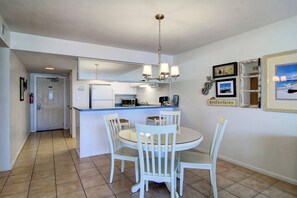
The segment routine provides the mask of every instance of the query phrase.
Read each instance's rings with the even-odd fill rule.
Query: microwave
[[[137,99],[123,99],[125,98],[121,99],[121,104],[123,107],[127,107],[136,106],[137,102]]]

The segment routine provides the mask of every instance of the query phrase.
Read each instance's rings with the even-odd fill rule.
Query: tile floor
[[[30,197],[43,198],[60,197],[67,198],[118,197],[118,198],[139,197],[138,193],[131,194],[130,189],[135,182],[134,175],[134,168],[132,163],[126,163],[125,171],[122,175],[120,171],[120,162],[116,162],[115,174],[113,183],[109,185],[110,155],[103,155],[80,159],[78,157],[75,150],[75,140],[70,138],[69,131],[55,131],[35,133],[31,134],[23,148],[11,172],[0,172],[0,197],[10,197],[17,198]],[[297,186],[292,185],[258,173],[222,160],[218,160],[217,169],[217,181],[219,189],[219,198],[247,197],[264,198],[270,197],[273,198],[290,198],[297,197]],[[206,197],[212,197],[212,194],[208,172],[203,170],[186,170],[185,175],[184,198],[191,197],[199,198]],[[149,192],[145,193],[145,197],[169,197],[168,191],[164,184],[151,183]]]

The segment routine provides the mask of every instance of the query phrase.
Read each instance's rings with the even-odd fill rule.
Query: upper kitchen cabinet
[[[121,95],[136,95],[137,93],[137,88],[134,86],[132,86],[132,83],[118,82],[114,82],[113,84],[112,82],[113,91],[114,89],[114,94]]]
[[[110,61],[94,59],[82,58],[78,58],[78,80],[104,80],[111,81],[134,82],[141,82],[145,79],[142,75],[143,67],[143,63],[132,63],[124,62]],[[152,73],[155,77],[158,73],[158,67],[154,65]]]

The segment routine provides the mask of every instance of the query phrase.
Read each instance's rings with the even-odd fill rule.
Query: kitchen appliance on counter
[[[167,96],[162,96],[160,97],[159,98],[159,102],[161,105],[162,106],[166,105],[169,101],[169,97]]]
[[[114,103],[114,96],[113,89],[110,84],[90,84],[89,89],[89,107],[93,109],[100,108],[113,108],[115,104]]]
[[[172,104],[172,105],[177,106],[179,106],[179,95],[173,95]]]
[[[124,107],[132,107],[137,105],[137,100],[135,97],[134,99],[128,98],[122,98],[121,101],[121,105]]]

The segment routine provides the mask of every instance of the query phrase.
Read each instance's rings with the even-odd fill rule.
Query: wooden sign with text
[[[237,100],[235,99],[208,99],[207,102],[209,106],[237,106]]]

